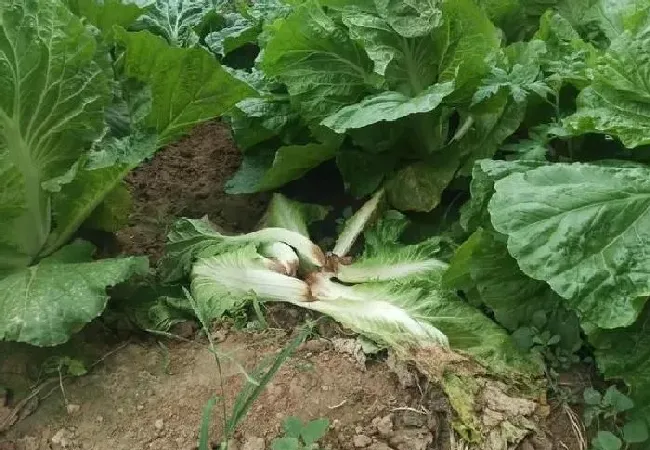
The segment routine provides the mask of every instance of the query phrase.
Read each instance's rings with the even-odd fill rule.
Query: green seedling
[[[327,432],[330,423],[328,419],[318,419],[303,423],[299,418],[293,417],[287,417],[284,422],[283,426],[284,430],[284,436],[274,440],[271,446],[272,450],[317,450],[320,448],[317,442],[323,438]]]
[[[592,450],[626,450],[631,448],[635,445],[647,442],[649,437],[648,426],[642,418],[629,417],[629,413],[634,409],[634,402],[626,395],[621,392],[615,386],[611,386],[602,394],[594,388],[587,388],[583,394],[585,406],[584,419],[586,427],[595,427],[599,431],[592,441]]]

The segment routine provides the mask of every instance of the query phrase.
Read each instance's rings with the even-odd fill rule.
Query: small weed
[[[245,418],[254,403],[285,362],[307,338],[312,332],[313,324],[308,323],[302,329],[279,354],[272,358],[267,358],[261,363],[249,374],[242,367],[242,372],[246,379],[246,383],[234,400],[232,410],[228,413],[223,396],[210,398],[204,408],[199,436],[199,450],[210,450],[209,428],[213,410],[217,403],[220,403],[223,423],[223,434],[219,448],[223,450],[228,450],[228,445],[241,421]],[[214,341],[211,336],[207,318],[189,292],[184,291],[208,339],[208,348],[214,357],[221,385],[220,390],[223,395],[225,390],[221,359],[224,355],[218,352]],[[305,440],[305,436],[309,438],[316,435],[315,431],[306,430],[302,440],[311,444],[316,441]],[[314,447],[295,447],[297,449],[310,449]],[[294,447],[279,447],[290,449]]]
[[[584,418],[586,426],[595,427],[598,431],[592,442],[591,450],[625,450],[633,448],[633,445],[647,442],[649,438],[648,428],[644,420],[640,418],[630,418],[626,414],[634,408],[634,402],[629,397],[618,390],[616,386],[610,386],[604,394],[593,388],[589,388],[584,391],[584,401],[585,405]]]
[[[327,432],[330,423],[328,419],[318,419],[305,423],[295,417],[287,417],[284,422],[283,426],[284,430],[284,436],[277,438],[272,442],[271,450],[319,450],[317,442],[324,437]]]
[[[171,363],[169,350],[165,344],[161,341],[157,341],[159,347],[161,352],[162,358],[161,364],[162,372],[166,375],[171,375],[170,364]]]
[[[531,324],[528,326],[519,328],[513,334],[513,338],[521,348],[527,350],[539,353],[543,357],[547,364],[549,376],[555,377],[561,372],[569,370],[572,366],[581,362],[578,352],[585,343],[577,336],[562,336],[558,334],[558,330],[550,326],[549,319],[545,311],[538,311],[533,314]]]

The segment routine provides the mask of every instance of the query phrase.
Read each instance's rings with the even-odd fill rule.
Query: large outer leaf
[[[92,245],[76,243],[62,249],[60,253],[43,260],[37,265],[16,271],[0,279],[0,340],[18,341],[40,346],[52,346],[64,343],[75,332],[102,313],[107,303],[106,287],[124,281],[135,274],[145,274],[148,269],[147,258],[137,258],[107,259],[96,261],[91,261]]]
[[[625,32],[627,19],[632,15],[636,14],[645,10],[646,12],[649,6],[646,0],[593,0],[593,7],[588,10],[586,14],[586,19],[595,21],[608,39],[612,41],[616,39]]]
[[[82,224],[111,192],[116,189],[130,171],[147,158],[153,155],[157,147],[156,135],[135,134],[121,139],[110,138],[102,142],[101,149],[113,155],[115,162],[107,167],[93,168],[84,167],[78,171],[73,181],[63,186],[61,190],[55,197],[53,203],[53,214],[56,222],[56,226],[48,238],[47,243],[41,252],[41,256],[46,256],[55,251],[67,242]]]
[[[445,274],[445,282],[451,286],[467,292],[476,287],[483,304],[493,311],[497,322],[512,332],[522,327],[541,326],[535,323],[535,317],[541,313],[547,319],[543,329],[550,331],[552,335],[560,336],[560,346],[572,352],[578,350],[582,343],[580,336],[580,324],[575,313],[566,310],[560,297],[544,282],[532,279],[523,274],[519,268],[515,259],[508,254],[503,236],[493,232],[481,229],[475,232],[458,250],[451,262],[449,269]]]
[[[632,325],[650,294],[650,252],[650,169],[606,167],[581,164],[556,164],[520,173],[516,173],[495,183],[495,193],[488,207],[495,230],[508,235],[508,250],[525,273],[533,278],[546,281],[556,292],[566,299],[567,305],[578,311],[587,332],[593,332],[596,327],[608,329]]]
[[[620,139],[626,147],[631,148],[650,144],[650,8],[648,8],[644,24],[633,30],[627,31],[613,41],[609,50],[599,61],[594,71],[595,82],[578,96],[578,112],[566,119],[566,126],[575,134],[598,133],[612,135]]]
[[[508,162],[496,160],[482,160],[475,163],[472,173],[472,180],[470,185],[471,199],[462,207],[460,222],[463,228],[467,231],[471,232],[475,231],[480,227],[491,226],[489,215],[487,211],[487,205],[494,192],[494,183],[498,180],[502,179],[513,173],[524,172],[547,164],[546,162],[525,160]]]
[[[61,2],[25,0],[0,0],[0,7],[0,126],[0,215],[0,267],[27,265],[38,253],[50,230],[50,197],[41,187],[42,183],[65,175],[103,129],[103,108],[110,97],[107,80],[99,66],[93,62],[96,46],[94,39],[81,23]]]
[[[372,83],[372,63],[358,45],[349,38],[345,29],[340,28],[318,5],[310,1],[300,6],[288,17],[280,22],[265,48],[262,63],[262,67],[267,75],[279,78],[286,83],[290,94],[295,96],[301,107],[301,112],[308,120],[321,119],[346,105],[356,102],[365,94]]]
[[[117,33],[117,38],[126,49],[124,65],[127,75],[150,85],[152,96],[152,111],[144,124],[157,130],[160,147],[173,141],[181,136],[195,125],[223,114],[244,98],[253,95],[254,91],[244,83],[236,79],[222,68],[210,53],[200,48],[185,49],[170,47],[164,40],[145,31],[133,33],[120,29]]]
[[[188,47],[196,45],[199,41],[199,37],[195,31],[205,15],[216,7],[219,2],[218,0],[154,0],[148,7],[145,14],[137,21],[136,28],[141,30],[145,29],[165,39],[171,46]]]

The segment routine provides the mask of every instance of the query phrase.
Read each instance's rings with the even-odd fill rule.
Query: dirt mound
[[[267,195],[246,195],[234,196],[225,194],[224,185],[237,169],[241,161],[241,154],[234,144],[227,126],[219,122],[210,122],[197,127],[190,135],[160,151],[154,158],[134,171],[127,179],[134,199],[134,207],[128,226],[116,233],[121,253],[132,255],[148,255],[155,261],[161,256],[169,226],[179,215],[197,219],[207,214],[213,222],[230,231],[248,231],[256,225],[266,206]]]
[[[219,351],[236,361],[224,364],[221,380],[213,356],[203,343],[172,343],[165,351],[152,345],[132,344],[106,359],[98,371],[65,384],[65,400],[62,391],[57,391],[32,414],[12,429],[7,439],[19,450],[43,450],[52,448],[133,450],[137,449],[188,450],[195,448],[202,410],[208,398],[220,394],[223,381],[227,410],[245,381],[238,364],[249,371],[265,357],[272,355],[288,343],[287,332],[270,331],[257,334],[233,332],[218,346]],[[414,388],[405,390],[383,364],[371,363],[364,368],[352,356],[339,353],[328,340],[320,339],[306,342],[293,357],[289,359],[259,399],[239,429],[235,440],[249,450],[254,442],[267,444],[280,434],[283,418],[294,415],[303,419],[328,418],[332,426],[323,442],[325,448],[340,449],[365,448],[411,450],[424,449],[450,434],[441,428],[444,423],[435,413],[425,414],[436,406],[444,414],[446,403]],[[211,436],[221,436],[221,404],[216,405]]]

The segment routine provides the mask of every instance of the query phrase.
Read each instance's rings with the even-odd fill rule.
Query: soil
[[[270,329],[256,332],[238,331],[225,325],[213,332],[222,359],[221,374],[205,341],[192,323],[183,324],[173,331],[185,339],[179,340],[131,335],[127,341],[95,323],[102,331],[81,333],[64,351],[89,354],[97,361],[86,376],[57,379],[43,385],[39,395],[22,404],[20,419],[2,435],[3,420],[21,405],[21,399],[0,396],[0,450],[94,449],[99,450],[196,450],[202,412],[209,397],[218,396],[209,432],[216,449],[223,430],[224,404],[227,416],[245,381],[243,370],[249,372],[265,358],[278,354],[292,338],[293,331],[304,319],[304,314],[287,307],[272,307],[267,313]],[[237,430],[229,450],[263,450],[271,447],[272,440],[281,435],[282,420],[292,415],[304,420],[327,418],[330,422],[329,431],[321,443],[323,449],[415,450],[446,449],[457,450],[451,440],[448,403],[440,392],[425,384],[406,387],[384,361],[371,359],[364,363],[358,353],[345,353],[345,337],[336,327],[324,321],[315,338],[303,344],[267,386]],[[116,235],[121,254],[148,255],[155,261],[162,254],[167,227],[179,216],[200,217],[204,215],[229,232],[253,229],[263,212],[268,196],[227,196],[222,187],[239,165],[240,157],[225,126],[215,122],[198,127],[190,136],[158,153],[152,160],[134,172],[128,180],[136,204],[128,226]],[[525,442],[520,450],[581,450],[565,411],[557,408],[548,422],[555,446],[545,440]],[[28,373],[29,362],[4,351],[10,357],[13,374]],[[6,358],[0,358],[0,376],[8,374]],[[9,383],[0,379],[0,387]]]
[[[224,183],[233,176],[241,161],[241,153],[233,144],[228,128],[219,122],[210,122],[196,128],[192,134],[159,152],[153,159],[130,174],[127,180],[134,198],[134,209],[128,225],[116,234],[121,253],[132,255],[148,255],[155,261],[162,255],[167,231],[172,222],[179,216],[198,218],[206,215],[215,223],[232,232],[249,231],[256,226],[266,206],[268,195],[227,195],[224,191]]]

